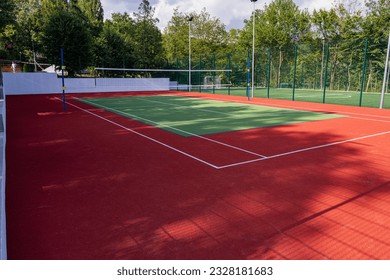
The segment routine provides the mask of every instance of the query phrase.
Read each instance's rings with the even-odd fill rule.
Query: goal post
[[[203,86],[205,89],[210,88],[215,88],[220,89],[222,86],[222,80],[221,76],[205,76],[203,80]]]

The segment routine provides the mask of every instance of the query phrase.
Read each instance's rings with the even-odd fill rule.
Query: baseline
[[[384,131],[386,132],[382,132],[363,136],[344,140],[334,142],[326,144],[305,148],[292,151],[278,154],[266,157],[267,158],[262,158],[235,163],[218,167],[218,169],[223,169],[251,163],[272,159],[276,158],[290,155],[304,152],[312,150],[324,148],[338,145],[356,141],[369,138],[390,134],[390,131]]]
[[[256,98],[250,101],[242,100],[236,100],[222,97],[224,95],[218,96],[207,95],[208,99],[224,101],[232,102],[237,103],[252,104],[277,108],[286,108],[296,110],[308,111],[317,112],[325,112],[322,109],[308,106],[290,105],[268,102],[263,102],[256,100]],[[383,121],[385,122],[390,121],[390,116],[382,115],[378,115],[365,113],[361,113],[349,111],[345,111],[336,109],[326,109],[330,112],[343,115],[346,117],[355,118],[352,116],[362,116],[357,118],[364,119],[369,120],[381,122]],[[198,98],[202,95],[195,95],[192,93],[180,92],[181,95],[186,96],[190,96]],[[338,106],[343,106],[345,105],[329,104],[324,104],[329,106],[333,105]],[[359,107],[351,107],[354,109],[361,108]],[[279,100],[285,102],[289,100]],[[324,105],[319,102],[318,105]],[[374,108],[366,108],[369,109],[376,109]],[[377,119],[370,119],[372,118],[379,118]]]

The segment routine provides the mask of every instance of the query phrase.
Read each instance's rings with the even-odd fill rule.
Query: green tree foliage
[[[164,31],[164,45],[167,58],[170,59],[177,57],[188,57],[189,51],[189,18],[192,18],[191,25],[191,41],[192,55],[195,57],[213,55],[222,52],[226,53],[228,49],[228,34],[225,26],[218,18],[212,17],[204,8],[199,14],[194,12],[190,14],[184,14],[175,9],[172,17]],[[237,32],[232,31],[231,36],[237,38]]]
[[[279,86],[281,82],[281,77],[282,65],[286,55],[292,55],[291,50],[289,54],[285,49],[295,43],[305,40],[310,29],[310,19],[309,14],[305,11],[300,11],[297,5],[291,0],[276,0],[265,6],[264,11],[258,13],[258,18],[256,28],[257,45],[262,45],[268,47],[275,47],[278,51],[278,57],[277,84]],[[247,24],[246,32],[242,34],[247,40],[253,21],[247,21],[246,26]]]
[[[390,0],[369,0],[365,2],[368,10],[368,13],[363,22],[362,27],[362,36],[368,40],[369,46],[368,54],[369,54],[368,60],[369,70],[368,75],[368,79],[366,85],[366,91],[368,91],[372,81],[374,75],[377,74],[382,73],[384,68],[384,58],[387,47],[387,39],[389,35],[390,29]]]
[[[139,58],[135,65],[140,68],[151,68],[160,66],[162,62],[163,49],[162,44],[162,36],[160,31],[156,25],[159,19],[154,18],[155,9],[151,6],[148,0],[142,0],[140,5],[138,9],[138,13],[134,13],[136,25],[136,30],[133,38],[135,47],[135,55]]]
[[[303,40],[307,34],[310,28],[310,17],[306,11],[300,11],[297,5],[291,0],[275,0],[265,7],[264,11],[259,14],[259,19],[257,20],[256,33],[259,42],[261,42],[267,46],[276,46],[280,48],[288,45],[295,41]],[[252,21],[247,23],[247,24],[251,25]]]
[[[35,53],[42,53],[40,38],[42,34],[42,28],[45,17],[42,16],[43,8],[40,0],[17,0],[16,3],[18,8],[15,12],[16,21],[12,28],[16,31],[15,32],[13,37],[15,50],[19,53],[21,59],[24,60],[32,61]]]
[[[336,41],[340,34],[340,30],[339,19],[335,9],[333,8],[329,10],[319,9],[321,10],[314,10],[312,18],[313,26],[315,28],[316,34],[319,38],[328,42]]]
[[[99,32],[103,29],[104,13],[103,8],[100,0],[78,0],[77,5],[83,13],[87,18],[90,25],[92,29],[93,35],[99,35]]]
[[[96,42],[96,49],[94,52],[94,65],[102,67],[125,68],[134,68],[134,49],[133,34],[135,33],[136,27],[135,21],[126,13],[123,14],[115,13],[110,20],[106,20],[104,23],[103,29]]]
[[[164,47],[165,55],[168,60],[171,60],[188,56],[189,51],[188,46],[189,48],[189,42],[188,38],[189,34],[189,29],[188,16],[183,13],[179,12],[178,8],[176,8],[173,13],[172,17],[164,31],[163,38]]]
[[[14,11],[15,9],[15,4],[13,0],[2,0],[0,3],[0,32],[4,29],[6,25],[13,23],[14,23],[15,19]]]
[[[78,12],[68,7],[63,7],[59,5],[50,13],[43,27],[43,33],[42,40],[45,54],[49,60],[55,62],[56,65],[60,65],[59,50],[63,47],[65,54],[65,63],[70,73],[73,73],[83,69],[88,66],[90,49],[91,48],[90,37],[84,18],[80,17]]]
[[[15,33],[13,27],[8,25],[14,24],[16,18],[14,14],[15,8],[15,4],[13,0],[1,0],[0,5],[0,47],[1,45],[0,52],[0,57],[6,57],[11,56],[14,46],[13,37]]]
[[[126,66],[126,59],[125,59],[127,52],[125,52],[125,45],[124,41],[122,37],[119,33],[113,26],[109,24],[105,24],[102,31],[96,41],[97,48],[94,53],[95,55],[95,65],[103,67],[119,67]]]

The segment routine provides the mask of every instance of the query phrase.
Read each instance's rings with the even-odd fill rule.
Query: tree
[[[13,30],[7,31],[9,32],[4,32],[7,26],[8,26],[14,23],[16,18],[14,13],[16,8],[13,0],[2,0],[0,3],[0,43],[2,47],[0,49],[0,53],[1,57],[8,55],[4,52],[3,54],[3,46],[5,46],[5,50],[12,51],[13,47],[13,43],[11,40],[11,38],[14,34]]]
[[[328,10],[322,9],[313,11],[312,21],[315,32],[319,38],[327,43],[336,43],[340,38],[340,21],[339,17],[335,8]]]
[[[42,28],[44,21],[47,17],[42,16],[43,11],[42,4],[40,0],[16,0],[17,8],[15,12],[16,21],[13,27],[15,31],[14,38],[14,46],[17,53],[21,56],[23,60],[33,61],[34,55],[36,53],[42,53],[42,48],[40,40],[42,33]]]
[[[134,67],[134,43],[133,37],[136,29],[135,22],[127,13],[122,14],[118,13],[113,13],[111,19],[104,22],[103,30],[102,31],[97,39],[96,48],[94,52],[95,56],[95,65],[103,67],[112,67],[116,68],[121,67],[126,68],[130,68]]]
[[[368,14],[365,18],[362,25],[362,31],[363,37],[369,41],[368,60],[369,70],[368,79],[366,85],[366,91],[369,88],[373,73],[377,73],[377,75],[383,71],[385,62],[385,54],[387,47],[387,40],[389,35],[390,27],[390,0],[369,0],[365,2],[368,10]]]
[[[178,8],[175,8],[173,14],[173,15],[164,31],[163,38],[163,43],[166,59],[171,60],[188,56],[189,51],[188,48],[188,32],[189,28],[188,21],[188,16],[180,12],[179,12]]]
[[[58,6],[48,17],[43,29],[43,35],[42,37],[45,55],[53,62],[57,65],[60,65],[60,59],[59,52],[60,48],[63,48],[65,53],[65,63],[70,74],[74,74],[76,72],[85,68],[88,64],[90,56],[90,35],[84,19],[80,18],[79,14],[71,9],[68,9]]]
[[[15,4],[13,0],[2,0],[0,3],[0,33],[4,29],[6,25],[11,24],[15,22],[15,16],[14,12],[16,7],[15,8]]]
[[[96,40],[96,45],[97,47],[94,53],[95,57],[94,61],[96,66],[117,68],[120,67],[126,67],[126,55],[127,55],[125,42],[117,30],[110,24],[105,24],[102,31],[99,36]]]
[[[144,68],[154,68],[160,66],[162,62],[163,49],[162,46],[162,36],[160,31],[156,25],[158,21],[154,16],[155,9],[151,6],[148,0],[142,0],[142,1],[138,9],[138,13],[134,13],[136,24],[136,31],[134,35],[135,47],[135,52],[138,58],[136,63],[137,67]]]
[[[88,20],[90,24],[92,29],[93,35],[98,35],[100,31],[101,31],[103,27],[104,17],[104,13],[102,5],[100,0],[78,0],[77,5],[84,14]]]
[[[256,36],[260,43],[268,47],[276,47],[279,52],[279,59],[277,79],[277,86],[280,87],[281,77],[281,69],[284,58],[283,48],[296,43],[303,41],[310,30],[310,22],[308,13],[305,11],[301,12],[296,4],[291,0],[276,0],[264,8],[264,11],[260,13],[256,29]],[[248,21],[246,25],[252,25]]]
[[[215,55],[222,52],[226,53],[228,48],[228,34],[226,31],[225,25],[217,18],[213,17],[204,9],[199,14],[195,12],[189,14],[185,14],[176,9],[164,32],[164,49],[168,59],[188,57],[189,51],[189,23],[188,19],[192,17],[191,30],[191,37],[192,53],[194,57],[208,55]],[[237,34],[233,31],[230,36],[235,36],[237,40]]]

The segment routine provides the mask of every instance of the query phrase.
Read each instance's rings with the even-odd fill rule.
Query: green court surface
[[[150,125],[187,137],[198,135],[203,135],[234,131],[290,124],[312,121],[316,121],[342,117],[342,116],[335,114],[286,109],[271,107],[238,103],[167,95],[159,95],[155,96],[141,96],[106,98],[84,98],[79,100],[90,105],[133,119],[146,124]]]

